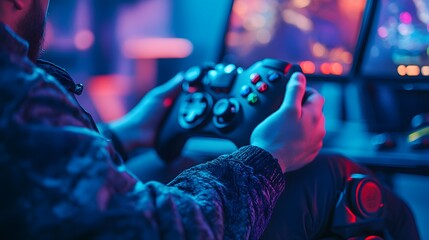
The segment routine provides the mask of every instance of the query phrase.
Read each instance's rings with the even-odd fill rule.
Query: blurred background
[[[410,204],[416,216],[423,239],[429,239],[429,149],[429,115],[421,115],[429,112],[429,0],[203,0],[77,0],[73,1],[52,1],[49,12],[43,57],[67,69],[77,83],[85,84],[84,94],[78,97],[83,106],[92,113],[96,121],[111,121],[122,116],[140,100],[151,88],[168,80],[178,72],[206,62],[218,62],[233,63],[246,68],[258,60],[269,57],[300,64],[312,87],[317,88],[326,98],[325,110],[328,132],[325,143],[325,150],[340,152],[371,168]]]
[[[209,0],[204,2],[189,0],[178,1],[166,0],[130,0],[126,1],[108,0],[78,0],[61,2],[52,1],[48,15],[47,30],[45,36],[45,51],[41,58],[50,60],[67,69],[77,82],[85,83],[86,90],[80,100],[87,109],[98,114],[94,116],[96,120],[110,121],[121,116],[131,107],[150,89],[156,85],[167,80],[180,71],[185,70],[192,65],[200,64],[206,61],[215,61],[219,60],[223,43],[222,36],[227,24],[231,2],[226,0]]]

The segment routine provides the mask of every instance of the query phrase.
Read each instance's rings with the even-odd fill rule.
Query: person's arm
[[[247,147],[234,153],[188,170],[183,173],[168,186],[156,182],[142,183],[133,178],[125,169],[118,168],[113,163],[109,143],[92,132],[76,127],[65,127],[60,129],[56,127],[29,126],[14,130],[14,135],[6,146],[7,151],[0,151],[3,159],[0,172],[3,179],[1,189],[2,199],[1,210],[3,219],[7,221],[1,223],[0,235],[15,238],[19,237],[28,238],[35,237],[61,239],[65,237],[72,239],[88,238],[161,239],[257,239],[262,233],[268,221],[275,203],[285,184],[282,173],[276,161],[266,152],[256,147]],[[14,228],[19,223],[21,231],[6,231]],[[42,137],[44,141],[34,142]]]
[[[167,186],[156,182],[142,183],[137,183],[135,192],[126,195],[114,194],[110,191],[108,207],[101,215],[106,217],[100,220],[98,228],[91,232],[91,237],[102,236],[126,237],[135,239],[143,236],[149,239],[258,239],[268,223],[272,210],[278,197],[284,188],[285,182],[281,171],[275,160],[266,152],[256,147],[245,147],[230,155],[225,155],[215,160],[187,170],[181,174]],[[110,222],[107,228],[102,226]],[[117,177],[110,182],[118,181]]]
[[[102,132],[104,132],[108,138],[113,139],[115,144],[121,149],[122,155],[127,155],[129,158],[137,154],[141,148],[153,148],[155,144],[155,140],[160,126],[165,116],[171,107],[181,90],[182,83],[184,78],[183,73],[178,73],[177,75],[165,83],[153,89],[144,96],[143,98],[131,111],[121,118],[112,122],[98,124]]]
[[[255,146],[250,146],[184,172],[168,186],[157,183],[144,184],[136,180],[122,166],[116,167],[111,143],[94,131],[84,127],[73,113],[74,106],[57,84],[44,85],[43,80],[39,88],[30,91],[46,93],[49,98],[48,102],[39,102],[43,108],[39,108],[32,100],[32,95],[21,105],[14,106],[21,110],[0,130],[7,140],[0,150],[1,155],[2,197],[1,213],[6,222],[2,223],[1,236],[4,232],[11,238],[21,233],[25,237],[34,236],[58,238],[108,237],[137,238],[155,239],[169,237],[176,239],[181,237],[206,239],[215,238],[258,238],[264,229],[276,200],[283,188],[284,183],[280,165],[293,167],[294,164],[302,165],[312,160],[295,158],[293,152],[286,158],[279,158],[280,166],[272,156],[276,156],[275,148],[269,153]],[[294,134],[284,136],[278,144],[289,144],[286,140],[292,138],[301,144],[294,145],[304,150],[313,141],[306,141],[307,135],[297,130]],[[261,124],[268,126],[281,124],[284,119],[280,117],[273,121],[267,121]],[[18,224],[23,230],[19,232],[9,231]],[[318,126],[318,121],[314,121],[307,127],[314,128]],[[22,117],[28,112],[34,114],[31,119]],[[279,110],[278,117],[283,112],[290,108],[286,107]],[[294,123],[301,125],[300,121],[290,123],[289,127],[296,127]],[[62,121],[55,121],[59,111]],[[295,77],[291,82],[296,83],[299,79]],[[73,111],[63,111],[63,107]],[[41,109],[35,112],[30,108]]]
[[[324,133],[324,118],[322,113],[323,98],[314,91],[302,107],[301,100],[305,92],[305,76],[296,73],[291,79],[283,105],[280,109],[257,127],[252,135],[252,145],[242,148],[232,154],[223,156],[213,161],[195,167],[185,171],[170,183],[175,188],[169,188],[157,183],[150,183],[141,186],[144,191],[139,194],[145,199],[156,198],[145,202],[154,202],[155,206],[149,208],[157,213],[150,212],[150,216],[161,216],[150,226],[160,227],[162,236],[173,236],[177,238],[188,238],[192,236],[203,239],[219,238],[236,239],[258,239],[268,223],[272,210],[285,183],[281,172],[292,171],[310,163],[320,149]],[[267,151],[263,150],[257,146],[263,146]],[[271,156],[277,156],[276,160]]]

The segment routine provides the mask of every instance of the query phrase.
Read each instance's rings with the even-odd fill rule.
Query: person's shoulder
[[[7,64],[0,66],[0,114],[3,119],[13,119],[23,124],[29,123],[56,126],[63,126],[68,125],[75,126],[90,127],[90,123],[84,117],[80,106],[76,100],[57,79],[31,62],[29,63],[24,63],[20,61],[11,61]]]
[[[30,96],[32,91],[42,85],[46,88],[56,89],[63,93],[57,81],[43,70],[34,65],[31,61],[26,58],[18,59],[6,59],[2,58],[0,66],[0,96],[0,104],[3,105],[21,101]]]
[[[0,55],[0,104],[2,108],[6,105],[9,105],[15,103],[24,97],[24,93],[28,91],[32,84],[30,80],[34,80],[34,76],[38,75],[34,65],[30,61],[25,58],[18,58],[18,56],[11,55],[1,52]]]

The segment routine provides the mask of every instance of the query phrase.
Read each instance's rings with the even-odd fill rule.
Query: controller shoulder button
[[[190,68],[185,72],[184,77],[185,81],[190,82],[188,83],[193,83],[198,81],[201,80],[203,73],[202,69],[199,67],[195,66]]]
[[[262,60],[262,62],[263,66],[269,68],[277,70],[282,72],[286,72],[288,71],[284,71],[289,68],[290,70],[291,64],[280,60],[267,58],[267,59]]]

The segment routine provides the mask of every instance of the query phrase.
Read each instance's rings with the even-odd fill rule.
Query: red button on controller
[[[267,91],[268,89],[268,85],[264,82],[259,82],[256,87],[257,87],[257,90],[262,93],[263,92]]]
[[[250,79],[253,84],[255,84],[259,82],[261,80],[261,76],[259,74],[255,73],[254,73],[250,75]]]

